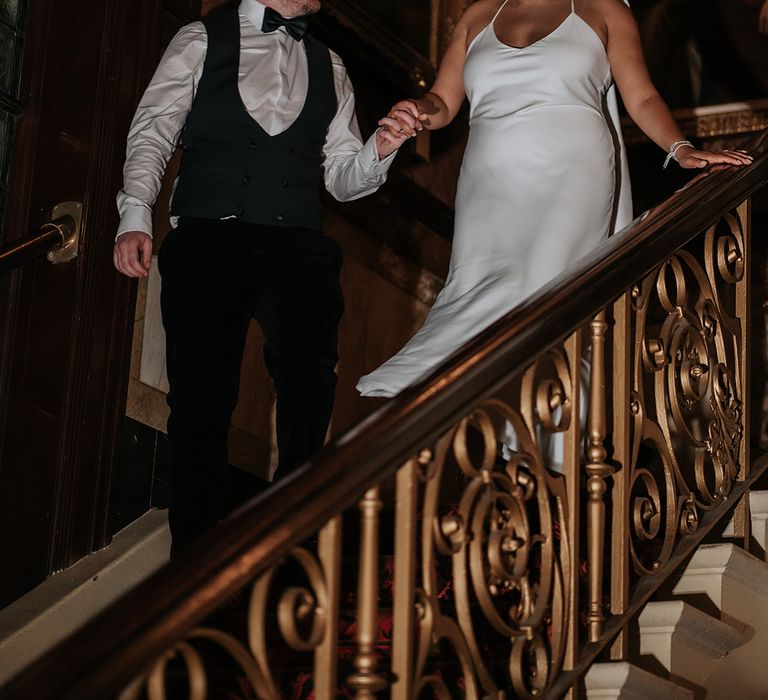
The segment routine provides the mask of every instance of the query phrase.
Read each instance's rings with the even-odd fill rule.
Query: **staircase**
[[[691,691],[677,684],[663,679],[658,676],[643,670],[627,662],[594,664],[586,676],[585,681],[587,697],[591,700],[648,700],[652,698],[656,700],[693,700],[694,696]]]
[[[296,699],[461,699],[650,698],[747,700],[768,698],[768,571],[765,563],[739,547],[735,536],[746,529],[743,505],[750,499],[755,539],[765,547],[766,496],[750,491],[768,469],[768,454],[751,454],[750,391],[750,194],[768,183],[768,131],[746,145],[756,158],[751,166],[701,176],[477,336],[427,378],[387,404],[308,463],[223,522],[187,552],[0,689],[1,697],[22,700]]]
[[[612,698],[627,700],[638,698],[689,698],[693,700],[768,700],[768,582],[768,563],[731,544],[701,545],[685,567],[669,594],[669,599],[649,602],[638,617],[635,633],[638,637],[633,666],[625,662],[595,664],[586,675],[587,699]],[[751,519],[754,542],[764,555],[767,491],[757,491],[750,494]],[[724,532],[725,537],[734,535],[731,522]]]

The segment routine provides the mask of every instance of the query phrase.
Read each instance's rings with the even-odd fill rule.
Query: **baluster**
[[[588,574],[589,607],[587,617],[589,642],[596,642],[602,637],[604,618],[602,604],[604,557],[605,517],[606,512],[604,498],[607,488],[606,479],[613,474],[613,468],[605,462],[607,454],[603,443],[606,433],[605,352],[605,338],[607,327],[604,310],[591,321],[591,366],[589,411],[588,415],[587,480]]]
[[[741,386],[736,387],[740,399],[745,405],[742,418],[743,422],[743,430],[739,453],[740,466],[738,478],[741,482],[749,477],[751,463],[750,446],[751,427],[750,422],[749,398],[751,394],[750,369],[750,361],[752,357],[751,338],[751,305],[750,301],[751,269],[751,199],[747,198],[739,207],[736,214],[742,233],[744,266],[742,278],[736,285],[736,315],[739,320],[740,334],[738,345],[740,355],[737,359]],[[734,514],[734,535],[743,541],[743,547],[749,552],[751,532],[750,498],[748,490],[736,507]],[[765,556],[768,560],[768,549]]]
[[[577,665],[579,650],[579,573],[580,505],[580,473],[583,445],[583,434],[579,407],[582,403],[582,392],[585,388],[582,381],[583,331],[580,327],[572,336],[565,341],[565,348],[570,366],[573,385],[571,398],[573,407],[572,419],[565,435],[564,470],[567,509],[561,535],[565,540],[561,546],[568,552],[564,573],[563,584],[567,592],[567,609],[562,612],[567,618],[567,644],[564,661],[564,669],[571,670]],[[573,687],[565,696],[565,700],[572,700],[578,696],[578,688]]]
[[[378,630],[377,602],[378,594],[378,561],[379,513],[382,506],[379,487],[374,487],[367,491],[360,502],[359,506],[361,513],[361,534],[358,591],[356,638],[357,652],[354,659],[355,672],[350,676],[347,683],[355,691],[355,700],[373,700],[377,692],[388,686],[387,679],[376,671],[377,663],[375,648]]]
[[[417,508],[418,490],[418,459],[412,458],[398,471],[396,490],[394,586],[392,660],[392,668],[395,679],[392,688],[392,700],[408,700],[411,696],[411,689],[414,661],[413,657],[414,639],[416,557]],[[428,460],[431,456],[426,450],[419,458]]]
[[[336,697],[338,632],[341,544],[341,516],[335,516],[320,530],[318,542],[318,556],[324,573],[327,593],[327,608],[325,612],[326,626],[323,640],[315,655],[315,697],[319,700],[332,700]]]
[[[612,501],[611,558],[611,614],[623,615],[628,608],[630,583],[629,566],[630,558],[629,537],[629,509],[631,465],[631,449],[630,440],[632,415],[640,410],[639,404],[634,403],[631,395],[632,359],[632,289],[619,298],[614,304],[614,320],[612,338],[612,382],[610,387],[613,404],[612,438],[614,459],[621,467],[613,478]],[[625,660],[628,655],[628,640],[626,632],[622,630],[611,647],[611,660]]]

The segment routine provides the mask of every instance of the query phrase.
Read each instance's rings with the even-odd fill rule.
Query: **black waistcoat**
[[[304,107],[296,121],[283,133],[271,137],[248,113],[237,90],[240,49],[240,29],[238,12],[234,10],[204,18],[208,43],[204,67],[182,137],[183,160],[171,209],[172,215],[217,219],[233,215],[242,220],[256,224],[321,229],[320,189],[322,180],[323,149],[329,125],[338,109],[329,50],[308,36],[304,40],[308,60],[309,78],[308,92]]]

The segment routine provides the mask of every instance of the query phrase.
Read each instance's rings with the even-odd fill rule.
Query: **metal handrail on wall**
[[[226,649],[263,698],[280,697],[271,665],[267,633],[277,633],[289,647],[314,656],[316,698],[332,697],[342,681],[364,699],[389,686],[393,698],[411,698],[427,686],[451,697],[447,684],[430,670],[431,649],[440,640],[449,646],[463,675],[467,697],[497,696],[507,687],[519,697],[560,697],[577,684],[594,660],[611,645],[611,659],[627,658],[626,626],[642,605],[729,512],[736,512],[736,534],[748,537],[748,488],[768,466],[765,455],[752,460],[749,450],[749,197],[768,182],[768,131],[746,142],[753,165],[704,173],[477,336],[431,374],[324,449],[317,458],[227,519],[179,560],[166,567],[6,686],[8,698],[137,698],[147,682],[151,699],[160,696],[166,662],[174,653],[184,661],[193,688],[205,687],[203,664],[194,644],[202,639]],[[360,571],[354,591],[357,610],[351,667],[342,680],[337,651],[343,512],[358,504],[360,525],[350,536],[359,548]],[[391,654],[377,654],[380,509],[387,496],[380,486],[396,476]],[[252,581],[247,642],[197,624]],[[271,589],[286,557],[302,568],[306,581],[289,585],[280,597],[275,632],[265,629]],[[496,634],[505,643],[508,676],[501,687],[478,640]],[[441,501],[441,482],[453,470],[464,478],[464,488],[447,511]],[[441,563],[449,565],[453,601],[447,610],[434,586]],[[496,449],[502,432],[514,432],[516,443],[502,461]],[[317,548],[296,545],[318,532]],[[586,583],[580,584],[580,562],[586,570]],[[580,380],[587,359],[589,381]]]
[[[45,256],[50,263],[68,262],[77,256],[82,206],[79,202],[65,202],[54,208],[51,221],[43,225],[40,231],[20,239],[0,248],[0,274],[14,269],[38,257]]]
[[[59,229],[51,225],[43,227],[39,233],[33,234],[0,249],[0,273],[5,272],[20,266],[30,260],[45,254],[62,243],[63,237]]]

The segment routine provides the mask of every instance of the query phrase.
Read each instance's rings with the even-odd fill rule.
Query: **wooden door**
[[[112,243],[117,224],[115,196],[120,187],[126,135],[135,105],[157,62],[167,26],[196,16],[195,0],[29,0],[0,0],[0,39],[8,50],[13,35],[21,70],[18,90],[0,97],[0,125],[16,120],[9,149],[5,219],[2,232],[4,246],[41,228],[55,205],[64,201],[83,202],[83,225],[78,258],[72,263],[55,266],[40,258],[0,278],[0,588],[0,608],[17,598],[49,575],[108,543],[118,431],[124,412],[136,284],[118,276],[112,265]],[[11,26],[8,13],[17,10],[16,27]],[[6,51],[6,70],[11,62],[12,51]]]

